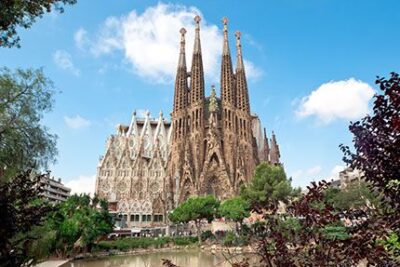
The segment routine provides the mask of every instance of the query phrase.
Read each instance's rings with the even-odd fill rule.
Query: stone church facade
[[[221,200],[238,194],[240,187],[249,182],[253,175],[256,165],[263,161],[273,164],[280,164],[280,154],[275,135],[269,140],[266,135],[265,127],[263,132],[258,116],[251,113],[247,82],[242,55],[240,32],[236,32],[236,67],[234,71],[228,40],[227,19],[223,20],[223,46],[221,66],[220,98],[212,85],[210,97],[206,97],[200,35],[200,17],[196,16],[195,40],[190,71],[186,65],[185,42],[186,31],[183,27],[180,31],[181,36],[179,58],[175,82],[174,101],[171,121],[167,121],[161,112],[158,119],[151,118],[149,113],[140,118],[134,112],[130,125],[117,125],[117,133],[108,139],[105,155],[101,159],[98,166],[96,184],[96,193],[110,202],[110,209],[125,216],[128,226],[149,226],[162,225],[166,218],[166,213],[191,196],[212,194]]]

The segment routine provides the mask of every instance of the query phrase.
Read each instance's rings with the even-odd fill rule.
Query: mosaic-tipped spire
[[[228,40],[228,30],[227,28],[228,20],[225,16],[222,20],[223,26],[223,32],[224,36],[223,43],[223,48],[221,66],[221,95],[222,105],[226,106],[230,106],[234,109],[236,100],[235,101],[236,96],[234,88],[234,82],[233,84],[234,78],[232,64]]]
[[[222,20],[223,26],[223,42],[224,40],[223,47],[223,55],[229,55],[230,53],[229,45],[228,40],[228,27],[227,29],[228,20],[225,16]]]
[[[196,23],[195,30],[195,39],[193,53],[201,53],[200,35],[200,27],[201,17],[198,15],[196,15],[194,19],[195,23]]]
[[[181,28],[180,30],[181,36],[180,47],[180,51],[178,67],[179,68],[185,67],[186,69],[186,64],[185,47],[185,38],[186,30],[185,28]]]
[[[190,97],[190,103],[195,104],[201,102],[203,102],[205,97],[204,92],[204,75],[202,57],[200,39],[200,25],[201,17],[197,15],[194,19],[195,23],[196,23],[195,34],[194,46],[192,59],[191,74]]]
[[[246,111],[244,112],[250,113],[249,95],[248,92],[247,81],[245,73],[245,69],[244,67],[242,54],[241,39],[241,34],[238,30],[235,34],[236,38],[237,58],[236,75],[236,79],[237,101],[237,107],[241,110]]]
[[[188,88],[187,81],[187,71],[185,55],[185,38],[186,30],[187,29],[183,28],[180,31],[181,36],[180,47],[180,51],[177,72],[175,82],[174,102],[174,106],[173,111],[175,112],[183,109],[186,108],[187,100],[187,92]]]

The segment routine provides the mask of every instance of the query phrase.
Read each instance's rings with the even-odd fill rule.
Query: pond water
[[[113,256],[97,259],[78,260],[64,264],[62,267],[115,267],[119,266],[126,267],[162,267],[162,259],[170,259],[175,264],[181,267],[209,267],[213,266],[218,267],[230,267],[231,265],[226,259],[225,257],[233,257],[226,254],[224,255],[220,253],[215,255],[211,253],[199,251],[195,250],[196,251],[166,251],[139,255],[119,256]],[[230,260],[237,263],[238,260],[238,256]]]

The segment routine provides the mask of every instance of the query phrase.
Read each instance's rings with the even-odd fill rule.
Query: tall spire
[[[223,45],[223,49],[221,67],[221,98],[223,105],[229,105],[233,107],[235,106],[235,96],[236,98],[235,91],[233,85],[234,78],[233,74],[232,65],[228,40],[228,30],[227,28],[228,20],[225,16],[222,20],[224,29],[223,30],[224,34]]]
[[[194,20],[196,24],[195,31],[195,39],[193,52],[194,54],[199,53],[201,54],[200,36],[200,25],[201,17],[197,15],[198,16],[195,16]]]
[[[191,71],[191,76],[190,101],[193,105],[200,101],[204,101],[204,75],[202,57],[201,51],[200,36],[200,25],[201,17],[197,15],[194,19],[196,24],[195,33],[195,37],[193,53]]]
[[[264,141],[263,154],[263,160],[269,162],[269,155],[270,151],[268,138],[266,133],[266,129],[264,126],[264,136],[263,136],[264,138],[263,143]]]
[[[270,160],[271,164],[276,164],[274,165],[280,164],[280,155],[279,146],[277,142],[276,137],[274,132],[272,132],[271,146],[270,155]]]
[[[181,36],[180,47],[180,51],[178,65],[176,78],[175,82],[174,103],[174,107],[173,111],[176,112],[185,108],[187,103],[187,72],[185,50],[185,38],[186,30],[187,29],[183,28],[180,30]]]
[[[241,45],[241,34],[238,30],[235,34],[236,38],[237,58],[236,74],[236,78],[237,100],[237,107],[241,110],[245,111],[248,113],[250,113],[249,95],[248,94],[247,82],[243,61]]]
[[[223,24],[223,41],[224,39],[223,46],[223,55],[230,55],[230,52],[228,40],[228,30],[227,28],[228,20],[225,16],[222,20]]]
[[[180,31],[181,35],[180,48],[180,52],[179,59],[178,68],[186,68],[186,64],[185,47],[185,38],[186,30],[185,28],[181,28]]]

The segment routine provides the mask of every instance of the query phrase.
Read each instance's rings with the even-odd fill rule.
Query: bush
[[[108,241],[103,241],[99,242],[96,246],[96,250],[119,250],[123,251],[141,248],[148,248],[152,246],[156,248],[161,248],[165,247],[169,244],[172,243],[178,246],[184,246],[196,243],[197,241],[197,237],[178,237],[174,238],[168,237],[153,238],[145,237],[139,238],[125,238],[116,240]]]
[[[236,242],[236,234],[235,236],[234,232],[230,231],[228,233],[227,231],[223,242],[224,246],[233,246]]]
[[[217,240],[216,239],[215,235],[209,230],[206,231],[201,234],[201,240],[204,241],[208,240],[213,241]]]
[[[184,246],[192,244],[197,243],[198,240],[197,237],[193,237],[189,236],[190,237],[176,237],[174,240],[174,244],[180,246]]]

